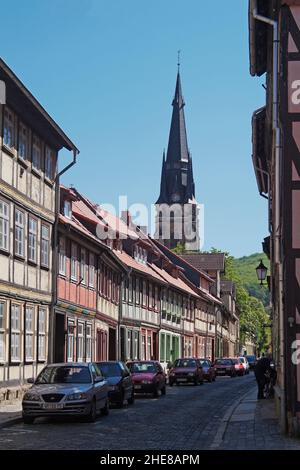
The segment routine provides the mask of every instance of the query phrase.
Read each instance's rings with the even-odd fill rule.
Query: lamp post
[[[264,265],[262,260],[260,260],[260,262],[258,266],[256,267],[256,271],[257,277],[260,282],[260,285],[264,285],[263,281],[266,279],[268,268]]]

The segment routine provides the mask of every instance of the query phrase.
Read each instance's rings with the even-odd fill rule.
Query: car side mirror
[[[32,378],[29,378],[27,379],[27,383],[32,384],[34,384],[35,381],[34,378],[30,377]]]
[[[102,376],[98,376],[94,378],[94,383],[99,383],[104,381],[106,379]]]

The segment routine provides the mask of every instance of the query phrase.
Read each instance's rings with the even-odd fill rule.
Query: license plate
[[[136,389],[140,389],[143,387],[140,385],[134,385],[134,388]]]
[[[225,374],[226,372],[227,371],[219,370],[218,373],[221,374]]]
[[[180,382],[186,382],[186,379],[184,378],[178,378],[177,381]]]
[[[53,403],[44,403],[43,406],[44,409],[50,410],[54,410],[61,409],[63,408],[63,404]]]

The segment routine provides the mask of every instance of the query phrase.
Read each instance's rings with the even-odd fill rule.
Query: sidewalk
[[[22,421],[22,415],[21,411],[22,411],[21,401],[18,401],[7,404],[0,405],[0,428],[2,428],[8,425],[12,425],[14,424]]]
[[[300,440],[287,437],[281,434],[275,411],[275,404],[273,399],[257,400],[257,390],[255,388],[246,395],[235,408],[232,413],[228,418],[222,440],[218,447],[214,448],[232,450],[252,450],[256,449],[261,450],[300,450]]]

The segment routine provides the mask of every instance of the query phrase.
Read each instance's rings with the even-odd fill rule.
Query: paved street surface
[[[272,448],[283,449],[300,449],[300,442],[281,436],[273,411],[273,403],[270,399],[256,403],[256,385],[253,374],[242,378],[218,378],[215,383],[206,383],[202,386],[184,386],[167,388],[167,396],[156,399],[149,397],[137,398],[133,406],[126,406],[122,409],[111,409],[109,417],[98,417],[96,422],[91,424],[73,420],[66,422],[54,420],[38,419],[33,425],[15,424],[0,429],[0,449],[76,449],[119,450],[146,449],[166,450],[239,449]]]

